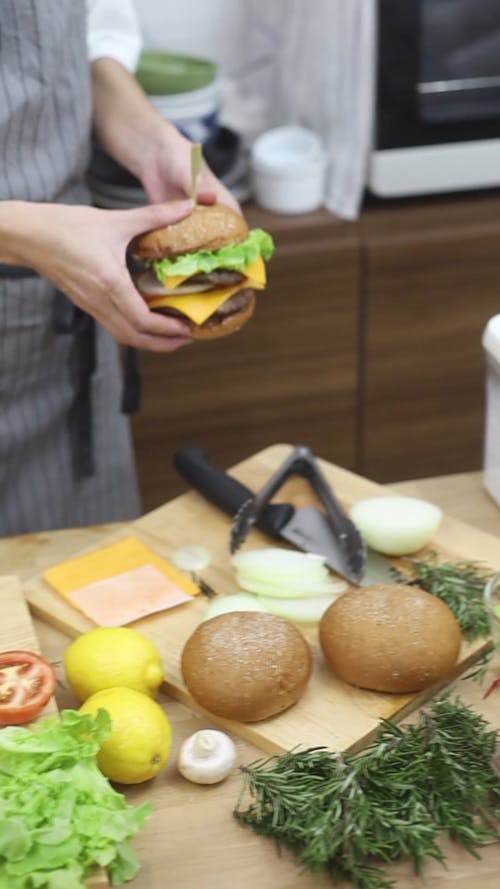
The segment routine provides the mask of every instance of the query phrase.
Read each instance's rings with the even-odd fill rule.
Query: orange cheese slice
[[[168,276],[163,279],[163,283],[166,289],[174,289],[182,284],[186,280],[191,276],[187,275],[187,276],[178,275],[176,276]]]
[[[187,316],[196,324],[200,325],[212,315],[229,298],[244,287],[260,290],[264,288],[266,283],[266,272],[264,262],[260,256],[243,270],[246,281],[230,287],[221,288],[200,294],[186,294],[177,296],[173,295],[154,297],[148,300],[148,304],[151,308],[166,307],[177,309]],[[179,276],[164,279],[165,287],[171,288],[180,285],[187,278]]]
[[[263,289],[266,283],[266,268],[263,260],[260,256],[246,267],[243,271],[248,280],[249,285],[257,289]]]

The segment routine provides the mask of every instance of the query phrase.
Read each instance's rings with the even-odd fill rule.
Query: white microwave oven
[[[367,188],[373,195],[386,198],[496,187],[500,186],[500,0],[377,0],[376,75],[373,148],[369,160]]]

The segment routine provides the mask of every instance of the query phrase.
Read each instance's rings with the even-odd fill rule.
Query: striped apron
[[[120,410],[122,379],[118,347],[109,335],[48,282],[27,269],[5,265],[0,266],[0,534],[6,535],[133,518],[139,514],[139,502],[128,418]],[[0,29],[0,198],[43,202],[90,203],[83,177],[89,160],[91,117],[89,71],[86,49],[86,0],[1,0]]]

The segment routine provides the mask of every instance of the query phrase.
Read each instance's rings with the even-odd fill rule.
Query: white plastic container
[[[483,483],[490,496],[500,507],[500,314],[492,317],[488,322],[483,332],[482,343],[485,352],[486,364],[486,406],[484,444]]]
[[[314,132],[306,128],[298,126],[285,126],[268,131],[257,138],[252,146],[250,164],[252,187],[256,203],[265,209],[284,214],[291,214],[309,212],[321,206],[323,202],[325,171],[325,154],[320,140]]]
[[[218,119],[220,102],[218,86],[215,82],[199,89],[176,94],[154,95],[149,96],[151,102],[163,117],[169,120],[186,136],[194,142],[205,143],[213,136],[218,128],[219,123]]]

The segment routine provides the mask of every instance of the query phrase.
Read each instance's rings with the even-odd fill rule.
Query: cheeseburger
[[[212,339],[227,336],[239,330],[252,316],[255,306],[255,291],[264,289],[266,282],[265,261],[271,257],[274,248],[271,236],[260,229],[249,230],[242,216],[225,206],[217,205],[197,205],[189,216],[174,224],[153,230],[135,238],[130,248],[134,259],[140,261],[140,267],[132,273],[135,285],[152,309],[180,317],[190,325],[192,339]]]

